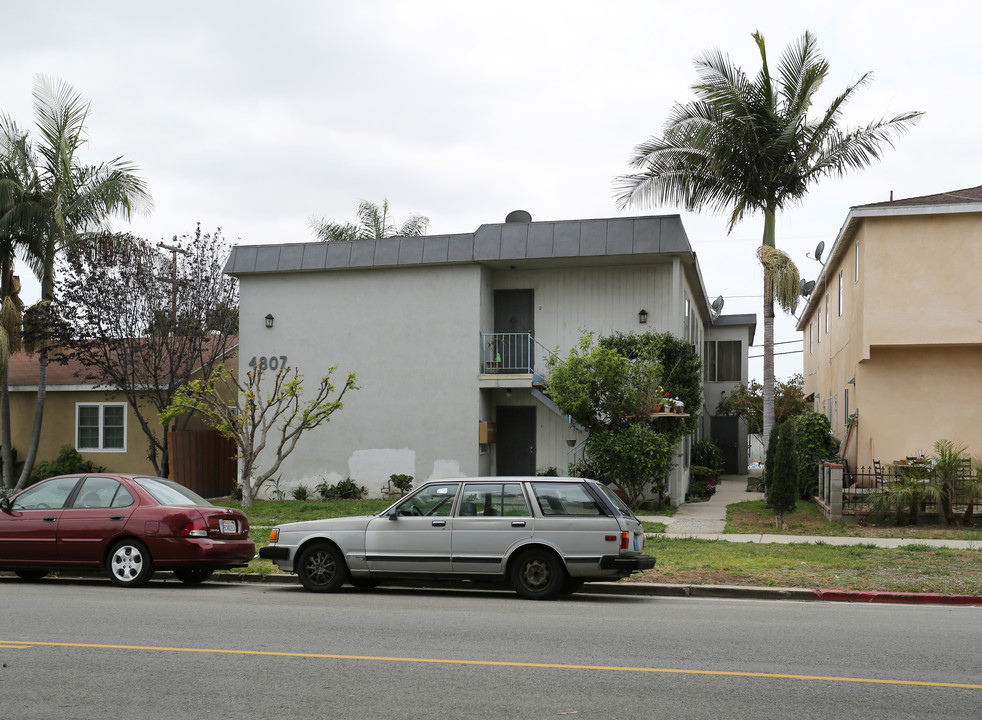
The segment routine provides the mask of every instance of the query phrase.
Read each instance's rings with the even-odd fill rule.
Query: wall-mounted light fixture
[[[648,313],[645,309],[641,309],[638,314],[639,324],[646,324],[648,319]]]
[[[265,324],[266,328],[272,328],[274,325],[274,316],[271,314],[267,314],[265,317]]]

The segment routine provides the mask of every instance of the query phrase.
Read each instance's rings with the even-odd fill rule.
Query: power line
[[[803,350],[795,350],[793,351],[789,351],[777,353],[774,353],[775,356],[781,355],[794,354],[798,354],[803,352]],[[756,356],[748,356],[748,360],[749,359],[763,358],[763,355]]]

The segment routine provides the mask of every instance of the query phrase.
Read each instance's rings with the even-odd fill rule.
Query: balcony
[[[482,384],[501,387],[529,386],[544,383],[542,372],[546,365],[545,358],[551,353],[529,333],[481,333],[482,353],[480,371]]]

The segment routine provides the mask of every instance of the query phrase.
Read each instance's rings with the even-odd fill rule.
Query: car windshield
[[[169,479],[145,477],[137,477],[133,479],[156,500],[162,505],[187,505],[210,506],[210,502],[189,489]]]

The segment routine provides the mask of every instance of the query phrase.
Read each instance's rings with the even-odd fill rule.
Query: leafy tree
[[[741,417],[747,424],[749,433],[761,433],[763,424],[763,406],[762,385],[752,379],[749,386],[741,383],[719,402],[716,409],[716,415]],[[803,376],[799,373],[792,376],[786,381],[778,381],[775,387],[775,422],[783,422],[810,411],[810,404],[805,400]]]
[[[41,298],[34,316],[37,344],[26,344],[27,349],[38,351],[40,371],[32,438],[17,488],[26,486],[35,462],[42,429],[50,346],[45,339],[46,323],[55,316],[50,306],[55,299],[55,259],[90,233],[101,228],[111,215],[119,215],[128,219],[133,210],[152,205],[145,183],[135,174],[136,166],[120,157],[94,166],[81,163],[79,152],[85,144],[85,127],[90,107],[71,86],[38,75],[33,90],[38,142],[36,146],[6,115],[0,122],[0,144],[5,166],[19,169],[3,178],[8,184],[3,197],[12,199],[12,206],[5,209],[0,237],[6,232],[29,242],[34,251],[26,258],[41,281]]]
[[[193,234],[173,238],[172,248],[181,248],[165,254],[145,240],[131,235],[102,235],[68,249],[59,265],[58,306],[70,328],[62,343],[69,348],[68,355],[86,367],[87,379],[125,397],[147,440],[148,457],[158,475],[169,475],[168,435],[158,418],[173,402],[177,388],[190,381],[195,374],[207,377],[237,343],[237,282],[222,271],[229,250],[220,232],[202,234],[200,224]],[[189,421],[190,415],[177,419],[182,428]]]
[[[357,214],[358,223],[339,223],[323,219],[312,218],[307,222],[320,241],[339,241],[370,240],[394,237],[418,237],[425,233],[429,225],[429,219],[423,216],[414,214],[409,216],[401,225],[394,225],[389,216],[389,207],[386,198],[380,206],[365,200],[360,201]]]
[[[336,387],[330,378],[337,368],[332,366],[321,380],[312,398],[303,401],[303,377],[296,368],[280,367],[272,377],[272,387],[262,386],[267,373],[260,369],[249,369],[244,380],[238,380],[220,365],[206,380],[195,379],[182,386],[175,394],[173,403],[161,416],[161,423],[166,425],[187,412],[199,412],[210,425],[234,441],[238,449],[239,475],[243,507],[251,507],[262,485],[277,473],[284,459],[291,454],[302,434],[329,421],[332,415],[343,408],[342,400],[347,391],[357,389],[355,373],[349,373],[340,391],[331,399]],[[260,455],[267,450],[271,456],[265,469],[259,470]]]
[[[579,473],[608,482],[615,482],[627,495],[629,504],[636,507],[650,485],[661,493],[673,466],[677,443],[692,429],[693,418],[650,418],[651,408],[660,397],[658,390],[661,386],[684,401],[696,414],[701,395],[701,365],[690,345],[667,334],[633,335],[615,334],[601,338],[595,344],[593,334],[585,334],[565,359],[553,354],[548,362],[550,372],[548,390],[553,402],[590,433],[586,443],[587,459]]]
[[[763,241],[757,255],[764,268],[764,338],[763,433],[768,436],[775,421],[774,396],[774,300],[787,312],[793,312],[798,297],[797,272],[789,258],[776,248],[776,212],[803,200],[809,189],[822,178],[843,175],[850,169],[863,168],[879,157],[883,147],[918,121],[921,112],[909,112],[847,131],[839,128],[844,105],[872,79],[868,72],[840,93],[825,110],[814,116],[808,115],[829,72],[829,64],[819,53],[814,35],[808,31],[784,53],[773,76],[768,63],[763,35],[753,33],[761,59],[761,69],[752,80],[722,52],[713,49],[695,62],[700,80],[693,87],[696,100],[674,106],[662,135],[637,145],[629,163],[638,172],[621,176],[614,182],[619,206],[678,204],[691,211],[703,208],[729,213],[729,232],[748,214],[760,212],[764,215]]]

